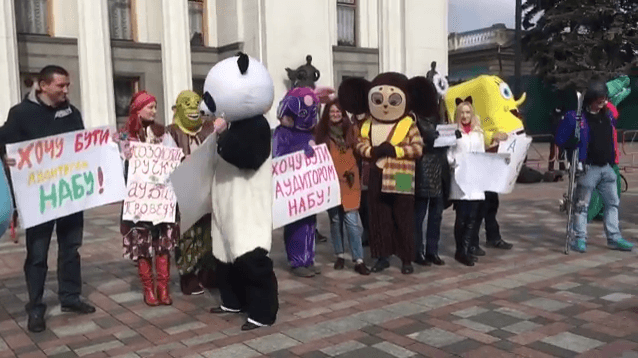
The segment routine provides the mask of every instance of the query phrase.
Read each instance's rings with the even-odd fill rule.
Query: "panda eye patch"
[[[371,97],[371,101],[376,105],[380,105],[384,102],[384,98],[383,94],[379,92],[374,92]]]
[[[401,95],[397,93],[393,93],[389,98],[389,104],[393,106],[397,106],[401,104],[403,101],[403,99]]]

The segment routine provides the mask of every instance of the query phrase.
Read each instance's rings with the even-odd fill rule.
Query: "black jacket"
[[[447,147],[435,148],[433,147],[436,136],[436,126],[438,122],[437,118],[431,117],[425,117],[417,116],[417,126],[424,141],[424,155],[416,162],[416,176],[415,181],[416,189],[415,194],[417,198],[442,197],[447,200],[449,194],[450,172],[449,166],[446,155],[447,151]]]
[[[84,129],[83,121],[80,113],[78,109],[68,103],[66,103],[56,108],[51,107],[40,101],[32,91],[21,103],[11,108],[5,123],[0,129],[0,146],[4,150],[4,145],[41,138]]]

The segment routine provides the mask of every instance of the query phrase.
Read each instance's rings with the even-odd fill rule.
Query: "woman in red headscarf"
[[[170,255],[180,234],[178,224],[161,223],[157,225],[147,222],[140,221],[135,223],[128,221],[122,220],[120,230],[123,237],[124,256],[136,261],[138,265],[138,273],[144,288],[144,301],[148,306],[171,305],[172,303],[168,287],[170,278]],[[172,147],[176,146],[171,136],[165,131],[165,127],[154,122],[157,109],[157,102],[155,97],[145,91],[141,91],[133,95],[130,106],[129,117],[125,126],[119,134],[119,140],[125,160],[130,158],[130,150],[127,145],[132,141],[154,144],[161,144]],[[155,267],[156,275],[153,274],[153,256],[155,256]],[[128,171],[128,159],[125,164],[125,171]],[[158,284],[155,289],[154,280]]]

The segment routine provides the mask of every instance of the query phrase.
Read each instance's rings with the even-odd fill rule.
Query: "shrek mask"
[[[177,99],[174,118],[174,123],[184,132],[188,134],[196,134],[201,128],[202,124],[202,120],[199,109],[199,104],[201,99],[199,95],[192,91],[187,90],[180,93]]]

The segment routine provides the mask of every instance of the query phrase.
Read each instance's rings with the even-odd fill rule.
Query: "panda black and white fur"
[[[270,125],[263,115],[271,108],[274,98],[273,82],[266,68],[257,60],[242,53],[221,61],[210,70],[204,84],[204,99],[200,108],[210,114],[223,117],[228,122],[228,129],[220,134],[217,142],[211,191],[212,201],[212,244],[213,254],[220,262],[217,269],[221,299],[221,306],[211,309],[212,313],[248,312],[248,319],[241,329],[246,330],[274,324],[278,308],[277,280],[274,274],[272,261],[268,256],[272,241],[272,193],[271,138]]]

